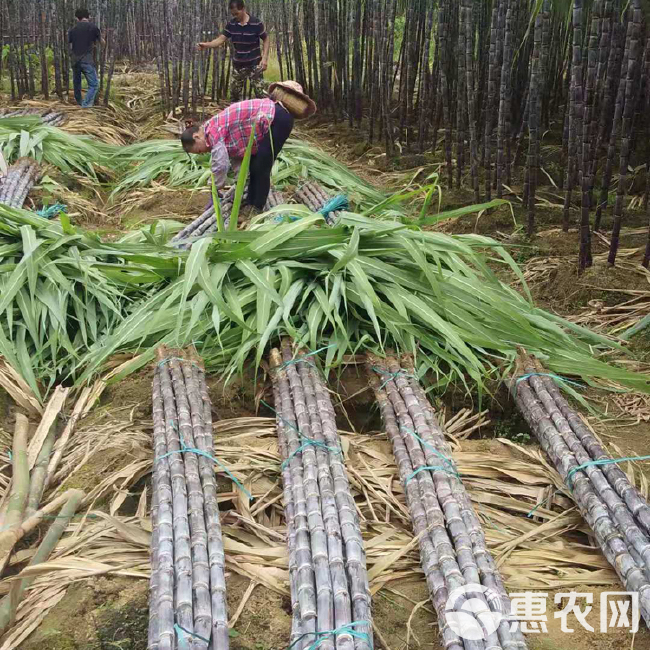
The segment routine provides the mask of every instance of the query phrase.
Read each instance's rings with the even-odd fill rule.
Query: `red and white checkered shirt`
[[[253,126],[257,120],[252,153],[256,153],[258,145],[268,132],[275,115],[276,105],[271,99],[254,99],[233,104],[209,120],[205,126],[205,133],[208,146],[212,149],[221,141],[225,146],[231,159],[243,159]]]

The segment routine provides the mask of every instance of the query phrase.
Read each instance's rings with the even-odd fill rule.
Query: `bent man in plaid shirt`
[[[294,118],[282,105],[269,99],[254,99],[233,104],[201,126],[188,126],[181,136],[181,141],[186,152],[197,154],[211,152],[212,162],[211,167],[217,189],[223,187],[228,171],[232,165],[234,171],[238,171],[245,153],[252,130],[255,129],[250,166],[250,178],[248,192],[248,204],[259,210],[264,209],[270,189],[270,177],[274,161],[293,129]]]

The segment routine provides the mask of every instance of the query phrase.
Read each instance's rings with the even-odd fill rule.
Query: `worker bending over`
[[[181,136],[181,142],[186,152],[193,154],[211,153],[211,167],[216,189],[224,186],[229,169],[238,170],[244,157],[251,134],[255,130],[249,169],[248,204],[259,211],[263,210],[269,194],[273,163],[282,149],[294,126],[294,117],[305,118],[316,113],[316,104],[302,92],[302,87],[296,82],[288,81],[273,84],[269,90],[273,99],[254,99],[232,104],[201,126],[186,123],[187,127]],[[244,219],[251,216],[250,209]]]

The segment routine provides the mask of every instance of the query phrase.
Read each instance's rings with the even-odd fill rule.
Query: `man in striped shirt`
[[[240,101],[246,80],[249,80],[253,92],[258,99],[266,97],[266,83],[263,78],[263,73],[267,68],[270,49],[270,41],[263,22],[257,18],[248,14],[243,0],[231,0],[229,6],[233,19],[228,22],[222,34],[216,39],[212,41],[199,43],[199,49],[222,47],[230,39],[234,51],[232,56],[233,64],[233,71],[231,81],[231,103]]]

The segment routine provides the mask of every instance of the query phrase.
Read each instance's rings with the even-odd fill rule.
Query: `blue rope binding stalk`
[[[347,197],[341,194],[334,197],[324,204],[317,212],[323,215],[326,221],[330,224],[330,214],[342,210],[349,210],[349,201]]]
[[[51,219],[56,217],[61,213],[67,213],[67,206],[60,203],[56,203],[49,207],[45,206],[36,212],[40,216],[47,219]]]

